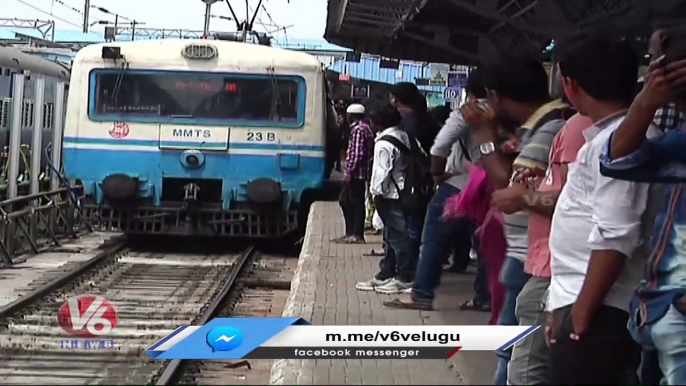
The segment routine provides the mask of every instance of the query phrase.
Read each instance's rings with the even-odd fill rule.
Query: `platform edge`
[[[323,217],[324,202],[314,202],[311,207],[308,215],[307,226],[302,248],[294,275],[291,281],[291,289],[282,314],[283,317],[299,317],[308,320],[312,320],[315,302],[315,290],[317,286],[317,280],[323,240],[323,227],[320,221]],[[270,385],[284,385],[297,384],[297,379],[302,368],[300,360],[282,360],[274,361],[270,373]]]

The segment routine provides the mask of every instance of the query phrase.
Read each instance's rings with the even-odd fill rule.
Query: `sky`
[[[306,39],[321,39],[326,25],[327,0],[263,0],[254,25],[255,30],[269,33],[278,39],[284,37]],[[204,24],[205,4],[200,0],[91,0],[92,5],[104,8],[123,17],[146,23],[143,27],[160,28],[176,28],[196,30],[203,30]],[[0,0],[3,4],[3,18],[55,20],[57,30],[77,30],[82,27],[84,0]],[[235,22],[213,17],[209,28],[213,31],[236,31]],[[212,6],[212,15],[231,17],[231,13],[227,4],[222,0]],[[246,0],[229,0],[239,19],[244,20],[246,16]],[[114,20],[114,16],[103,13],[93,8],[90,13],[91,23],[100,20]],[[247,0],[249,9],[255,10],[259,0]],[[95,25],[92,30],[103,30],[105,26]]]

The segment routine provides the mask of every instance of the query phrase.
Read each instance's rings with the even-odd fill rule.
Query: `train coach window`
[[[215,73],[141,71],[102,71],[93,73],[91,80],[95,82],[94,92],[91,96],[91,109],[90,114],[94,119],[121,116],[132,122],[141,117],[146,121],[195,120],[211,123],[224,124],[226,120],[281,126],[299,126],[302,122],[304,114],[304,84],[301,78],[294,77],[259,75],[239,75]]]

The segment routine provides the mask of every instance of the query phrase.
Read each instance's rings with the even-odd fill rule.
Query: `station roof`
[[[458,0],[329,0],[327,24],[325,37],[329,42],[363,52],[399,59],[456,64],[476,64],[479,59],[492,55],[497,50],[510,50],[535,54],[540,54],[552,39],[561,39],[580,31],[596,31],[625,36],[644,45],[653,27],[652,20],[686,15],[686,1],[682,0]]]

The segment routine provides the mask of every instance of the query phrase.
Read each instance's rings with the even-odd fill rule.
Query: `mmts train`
[[[216,40],[152,40],[90,45],[79,51],[74,59],[67,107],[63,146],[63,160],[66,177],[82,182],[85,192],[82,207],[85,218],[100,229],[116,229],[132,234],[147,234],[275,238],[292,234],[306,222],[309,204],[323,185],[336,155],[327,149],[326,138],[338,135],[322,64],[312,55],[262,45]]]

